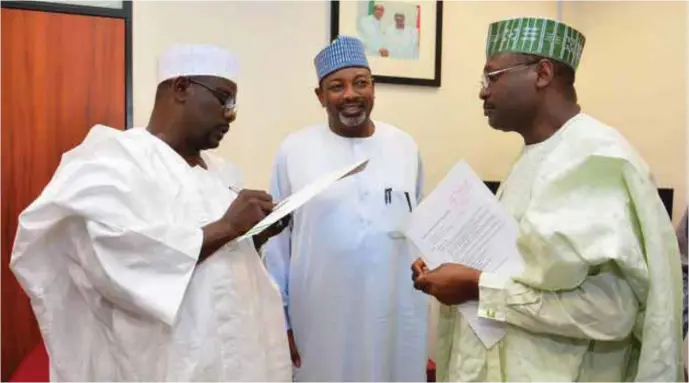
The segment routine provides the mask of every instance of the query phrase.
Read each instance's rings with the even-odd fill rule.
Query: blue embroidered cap
[[[314,65],[316,69],[318,77],[319,84],[324,77],[340,69],[351,67],[361,67],[370,68],[366,57],[364,45],[362,41],[354,37],[346,36],[339,36],[327,47],[320,51],[314,59]]]

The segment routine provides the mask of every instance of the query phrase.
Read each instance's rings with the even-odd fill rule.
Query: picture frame
[[[343,1],[331,0],[331,41],[341,35],[346,35],[360,38],[366,46],[367,56],[375,82],[380,83],[437,87],[441,86],[443,0],[413,0]]]

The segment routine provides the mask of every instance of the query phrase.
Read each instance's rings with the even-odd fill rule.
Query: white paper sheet
[[[243,235],[236,240],[239,241],[258,234],[269,227],[273,224],[300,207],[314,197],[325,190],[337,181],[346,177],[357,173],[365,169],[369,160],[362,160],[353,164],[328,174],[317,179],[290,196],[286,198],[276,205],[273,211]]]
[[[517,224],[482,181],[465,161],[461,161],[452,169],[433,191],[424,199],[413,213],[404,234],[419,248],[429,269],[433,269],[444,263],[457,263],[483,271],[509,275],[519,272],[523,266],[516,246],[517,232]],[[477,302],[468,302],[458,306],[458,310],[462,313],[485,346],[490,348],[505,335],[506,324],[482,318],[477,316]]]

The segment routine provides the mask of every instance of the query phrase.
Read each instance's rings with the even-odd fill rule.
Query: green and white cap
[[[531,17],[523,17],[504,20],[490,24],[489,31],[487,38],[486,55],[488,59],[497,54],[506,52],[532,54],[548,58],[562,62],[576,70],[580,60],[585,42],[585,37],[578,31],[570,26],[552,19]]]

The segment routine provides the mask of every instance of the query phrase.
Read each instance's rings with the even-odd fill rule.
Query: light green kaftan
[[[505,337],[490,349],[486,349],[455,307],[441,306],[436,355],[439,381],[682,381],[682,346],[681,325],[682,289],[678,247],[673,228],[645,163],[618,132],[585,114],[578,114],[547,141],[526,147],[498,195],[519,225],[518,247],[525,263],[524,272],[511,278],[483,272],[480,282],[479,316],[509,323]]]

